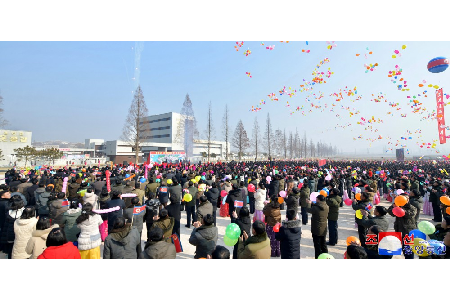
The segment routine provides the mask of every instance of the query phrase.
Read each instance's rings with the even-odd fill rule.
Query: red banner
[[[105,173],[106,173],[106,183],[108,192],[111,192],[110,177],[111,173],[108,169]]]
[[[443,96],[443,92],[442,88],[436,91],[437,111],[437,116],[438,126],[439,138],[440,144],[446,144],[445,125],[444,107]]]
[[[319,159],[319,165],[318,163],[319,167],[326,165],[324,164],[326,164],[326,160],[325,159],[321,159],[320,161]]]

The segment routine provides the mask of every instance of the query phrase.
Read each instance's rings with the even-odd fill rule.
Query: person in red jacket
[[[64,233],[64,231],[59,228],[53,228],[48,235],[46,243],[47,247],[42,254],[37,257],[37,259],[81,259],[80,253],[77,248],[73,244],[72,242],[68,242]]]

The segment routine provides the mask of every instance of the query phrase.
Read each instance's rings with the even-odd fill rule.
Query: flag
[[[234,201],[234,206],[237,207],[243,207],[243,201],[234,200],[236,201]]]
[[[370,203],[366,206],[366,210],[369,211],[370,211],[373,207],[371,203]]]
[[[320,161],[319,159],[319,167],[324,166],[326,164],[326,160],[325,159],[321,159]]]
[[[69,201],[67,200],[63,200],[62,203],[62,207],[69,206]]]
[[[145,205],[141,206],[135,206],[133,210],[133,215],[139,215],[145,212]]]

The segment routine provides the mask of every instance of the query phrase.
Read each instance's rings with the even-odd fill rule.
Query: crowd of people
[[[280,257],[284,259],[300,259],[302,225],[310,224],[316,259],[328,253],[328,247],[347,243],[346,259],[390,259],[393,255],[379,255],[378,245],[366,244],[367,236],[390,231],[401,232],[403,236],[418,228],[420,214],[432,215],[436,230],[430,237],[450,247],[450,208],[439,200],[450,193],[450,177],[446,170],[447,163],[434,161],[328,161],[320,167],[318,161],[297,160],[292,161],[223,162],[191,164],[187,162],[137,165],[116,165],[97,167],[27,169],[23,170],[11,169],[5,173],[5,184],[0,185],[0,250],[11,259],[173,259],[182,251],[180,226],[193,227],[188,242],[196,248],[194,259],[239,259]],[[217,214],[240,227],[240,235],[231,253],[226,247],[218,245]],[[357,236],[349,242],[338,234],[339,213],[344,204],[352,207],[356,214]],[[402,207],[404,215],[398,216],[394,199],[402,195],[407,201]],[[445,252],[419,258],[449,258],[449,253]],[[144,223],[147,230],[146,242],[143,248],[141,242]],[[404,258],[414,258],[414,254],[403,247]],[[187,224],[181,224],[182,211],[186,214]],[[389,219],[395,217],[394,228],[389,228]],[[103,243],[103,256],[100,248]]]

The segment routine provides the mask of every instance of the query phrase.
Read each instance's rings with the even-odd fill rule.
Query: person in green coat
[[[77,227],[76,219],[81,215],[81,208],[78,207],[78,202],[76,201],[70,201],[70,205],[68,210],[63,214],[63,220],[61,226],[64,230],[64,232],[68,241],[72,242],[76,242],[78,238],[77,236],[80,232],[80,228]]]
[[[311,221],[311,231],[313,239],[314,246],[315,252],[315,258],[317,259],[321,253],[328,253],[328,249],[326,244],[327,226],[327,219],[329,211],[329,208],[323,195],[318,195],[316,199],[316,203],[311,204],[311,200],[307,200],[311,205],[311,208],[307,208],[308,212],[312,214]]]
[[[371,198],[370,194],[367,192],[363,192],[362,194],[361,192],[360,200],[353,199],[352,207],[355,211],[360,210],[365,211],[369,206]],[[355,214],[355,222],[357,223],[358,227],[358,231],[359,237],[361,244],[361,246],[365,247],[365,242],[366,238],[367,230],[362,224],[361,226],[361,220],[363,219],[358,219]],[[369,211],[370,214],[373,214],[373,209],[372,207]]]
[[[381,231],[386,232],[388,231],[389,223],[389,222],[386,217],[387,211],[387,209],[383,206],[376,206],[374,212],[374,216],[370,215],[366,210],[362,211],[363,216],[361,220],[361,225],[368,229],[373,226],[377,225],[380,229]]]
[[[305,225],[308,223],[308,213],[307,208],[310,207],[308,201],[310,197],[310,189],[307,182],[306,183],[307,179],[305,179],[305,182],[304,182],[300,192],[300,201],[302,220],[302,224]]]
[[[342,203],[342,197],[339,196],[340,191],[336,188],[334,188],[329,191],[329,195],[326,199],[326,203],[329,208],[328,219],[329,241],[327,245],[331,246],[335,246],[338,242],[338,220],[340,204]]]

